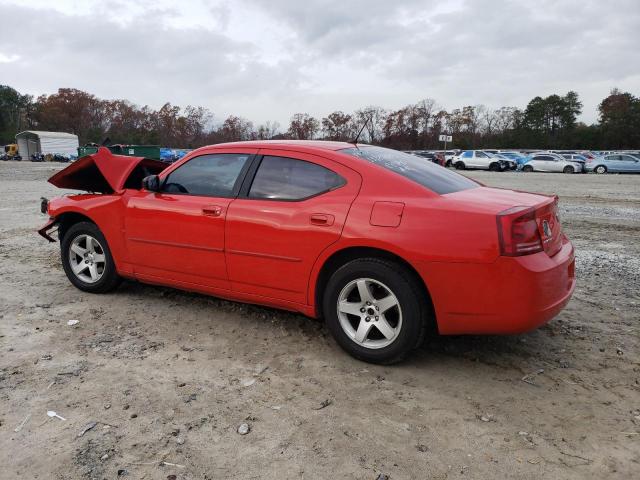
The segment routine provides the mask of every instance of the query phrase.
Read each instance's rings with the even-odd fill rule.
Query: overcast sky
[[[293,112],[307,112],[320,118],[334,110],[350,111],[370,104],[395,109],[428,97],[446,109],[482,103],[490,107],[523,106],[534,96],[577,90],[584,104],[583,122],[596,121],[596,105],[615,86],[640,96],[640,0],[325,0],[235,0],[231,1],[169,0],[0,0],[0,82],[30,94],[54,93],[59,87],[76,87],[106,99],[122,98],[157,108],[167,101],[182,106],[189,104],[209,107],[219,122],[229,113],[243,116],[257,123],[275,119],[285,126]]]

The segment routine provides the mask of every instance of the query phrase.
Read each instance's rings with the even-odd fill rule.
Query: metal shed
[[[63,132],[33,131],[24,131],[16,134],[16,142],[18,146],[19,153],[24,160],[29,160],[30,156],[34,154],[61,154],[67,156],[76,155],[79,144],[77,135]]]

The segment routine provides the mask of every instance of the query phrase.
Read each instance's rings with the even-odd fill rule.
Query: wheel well
[[[437,326],[433,304],[430,294],[427,287],[422,278],[411,264],[398,255],[385,250],[369,247],[350,247],[334,253],[327,259],[320,270],[316,284],[315,293],[315,300],[316,310],[318,317],[322,317],[322,295],[331,276],[338,268],[353,260],[360,258],[378,258],[385,259],[400,264],[414,277],[424,294],[433,324],[428,327],[435,330]]]
[[[58,231],[58,237],[61,241],[67,230],[72,226],[77,223],[82,222],[87,222],[95,224],[93,220],[86,216],[82,214],[74,212],[68,212],[60,215],[55,219],[59,222]]]

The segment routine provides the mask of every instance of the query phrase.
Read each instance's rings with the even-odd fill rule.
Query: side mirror
[[[160,181],[158,175],[152,175],[145,177],[142,181],[142,187],[147,190],[153,192],[159,192],[160,190]]]

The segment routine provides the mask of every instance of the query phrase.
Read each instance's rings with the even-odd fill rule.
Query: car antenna
[[[362,133],[368,122],[372,121],[373,113],[371,113],[369,117],[366,119],[358,133],[355,138],[355,139],[347,143],[351,143],[358,148],[357,143],[359,138]]]

